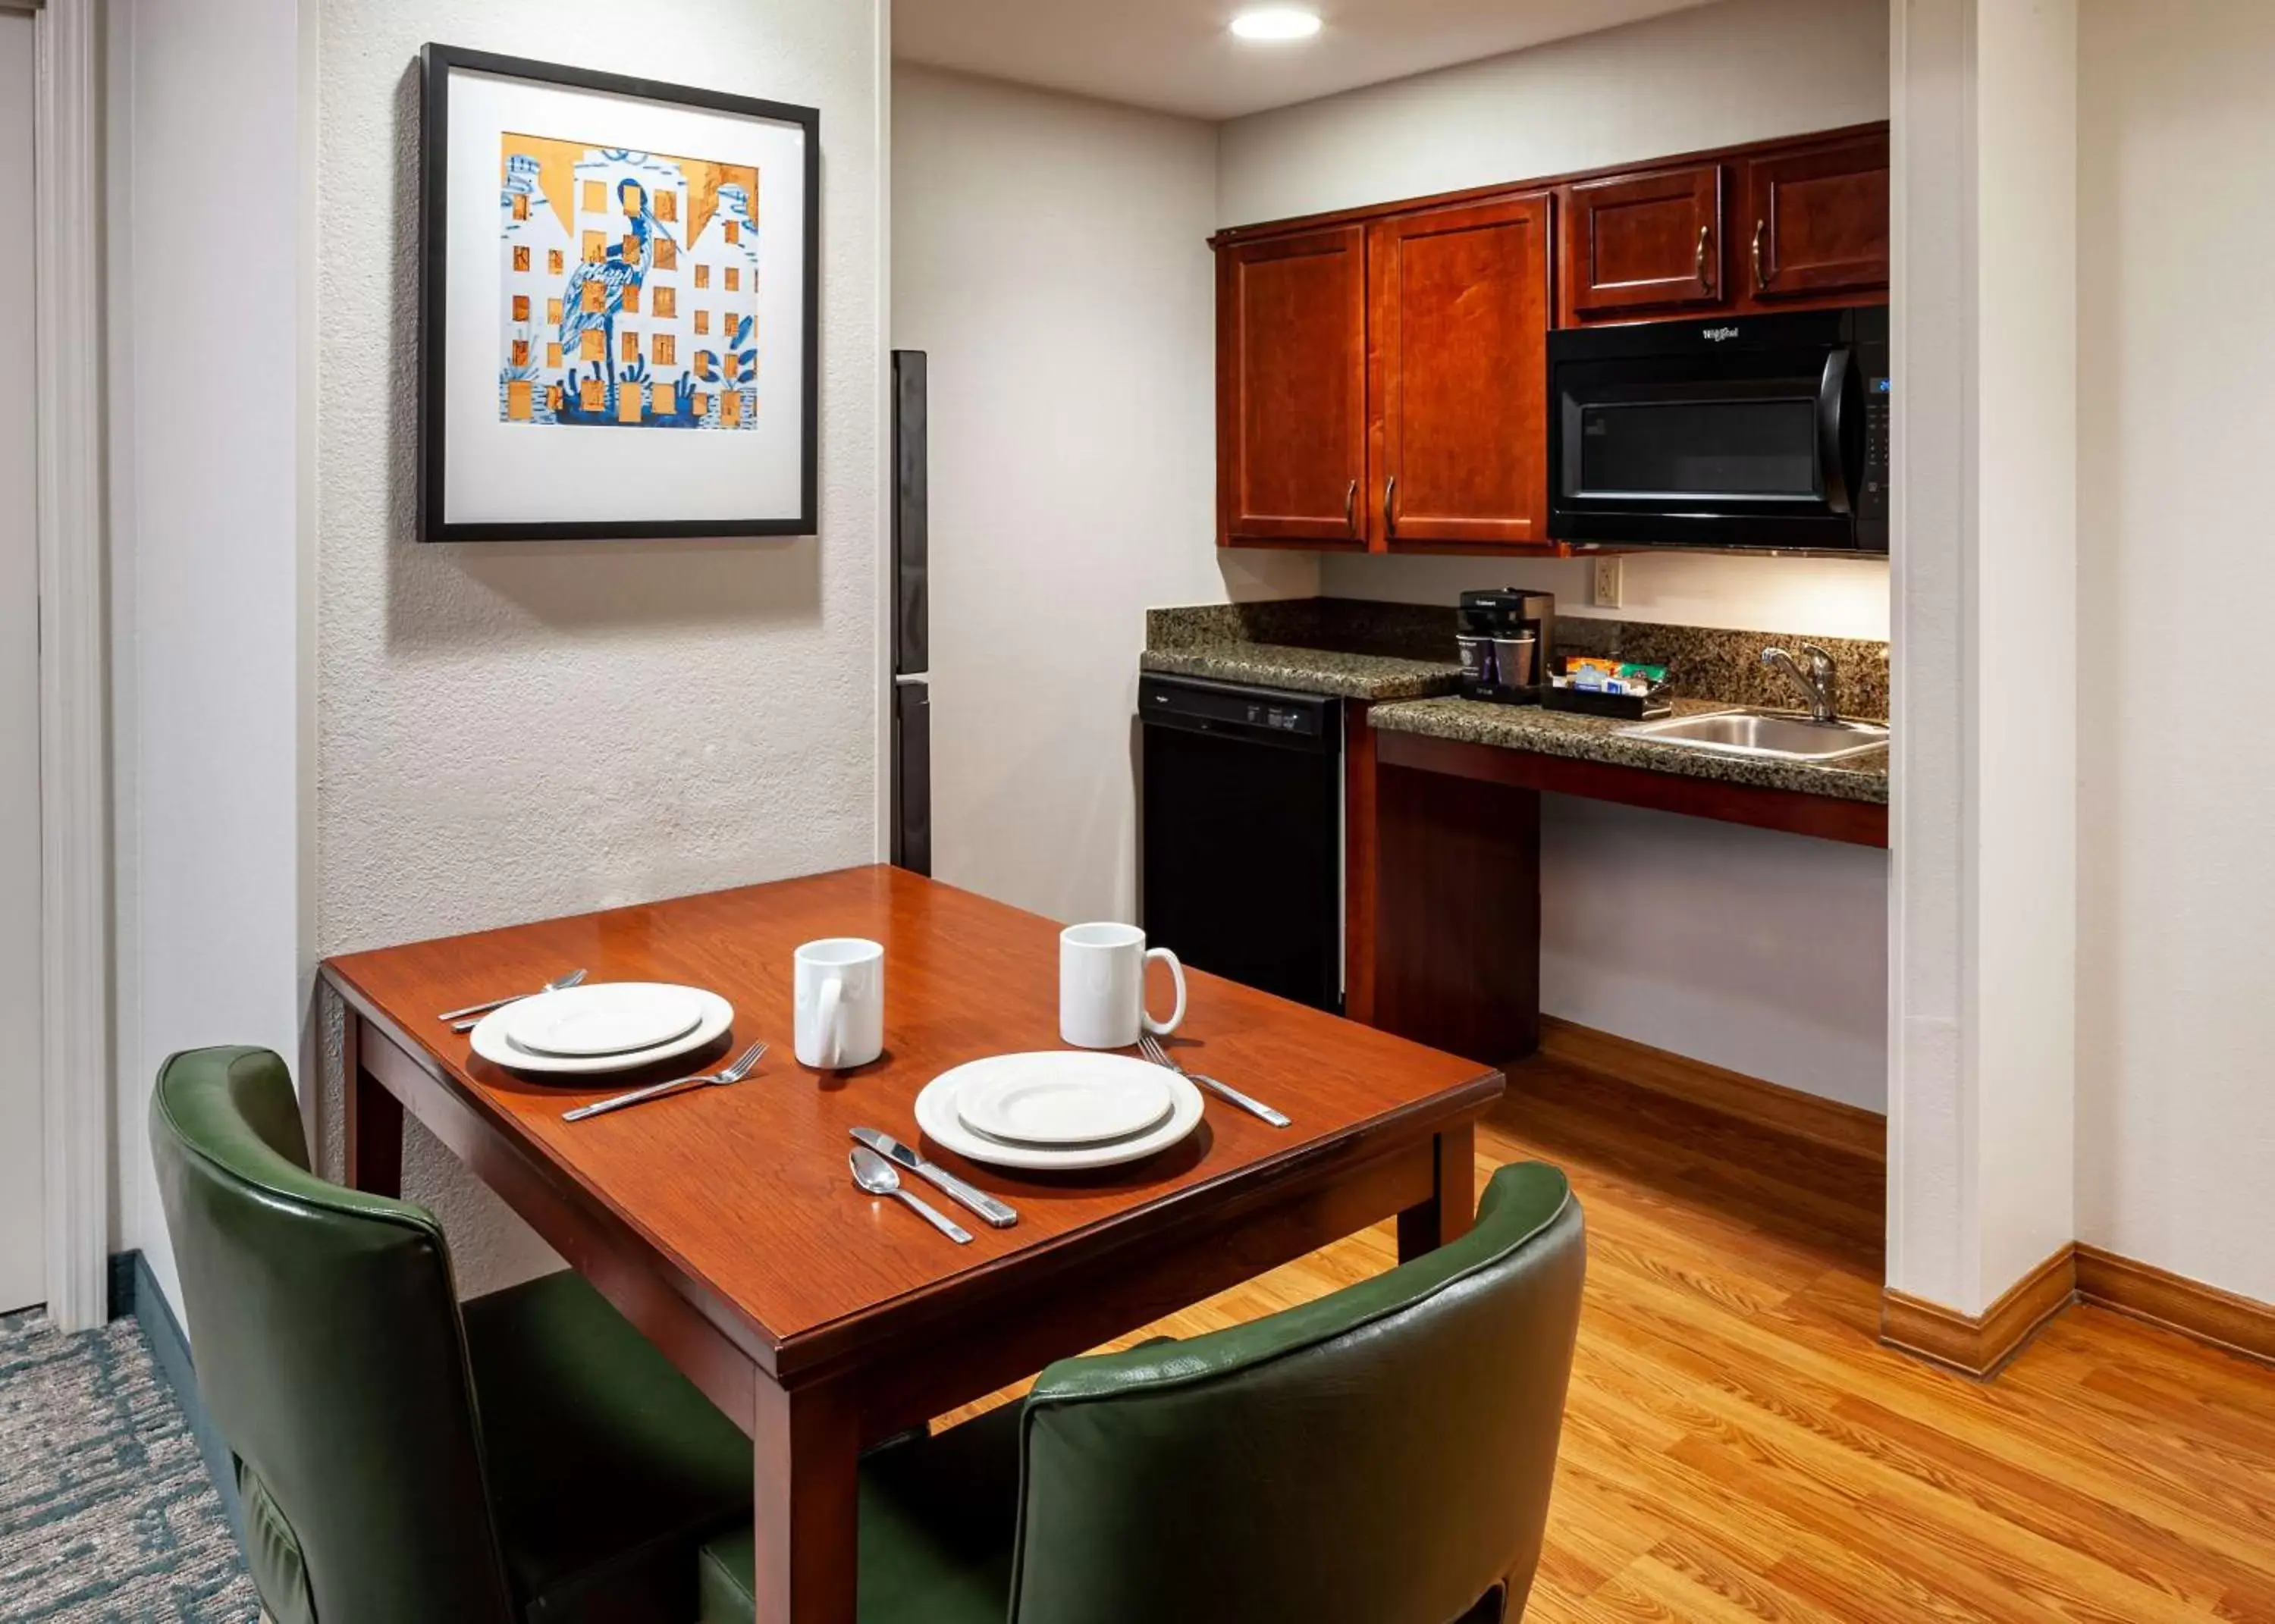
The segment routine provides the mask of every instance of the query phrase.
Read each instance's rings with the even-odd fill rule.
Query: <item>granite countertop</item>
[[[1231,639],[1172,648],[1150,648],[1142,655],[1141,668],[1147,672],[1208,679],[1370,701],[1417,699],[1452,693],[1457,686],[1461,666],[1452,661]]]
[[[1886,748],[1826,764],[1739,756],[1618,736],[1619,729],[1636,725],[1621,720],[1445,697],[1375,706],[1369,714],[1370,723],[1379,729],[1727,782],[1882,804],[1889,801],[1889,751]],[[1727,703],[1677,699],[1674,714],[1688,715],[1735,708]]]
[[[1460,667],[1454,656],[1455,612],[1448,607],[1317,598],[1152,609],[1143,670],[1373,702],[1369,720],[1380,729],[1720,782],[1886,805],[1889,799],[1889,752],[1884,748],[1832,764],[1739,756],[1616,736],[1629,723],[1612,719],[1458,699]],[[1888,664],[1886,643],[1569,616],[1557,622],[1558,650],[1669,666],[1677,715],[1735,708],[1788,709],[1795,697],[1759,658],[1765,645],[1824,644],[1836,661],[1842,711],[1861,718],[1887,715]]]

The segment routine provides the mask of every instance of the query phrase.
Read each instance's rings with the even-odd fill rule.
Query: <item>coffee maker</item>
[[[1553,594],[1507,588],[1463,592],[1461,598],[1457,637],[1462,668],[1460,690],[1465,698],[1509,704],[1538,704],[1547,688],[1556,604]]]

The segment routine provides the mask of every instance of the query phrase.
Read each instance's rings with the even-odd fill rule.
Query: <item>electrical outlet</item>
[[[1621,561],[1618,556],[1599,557],[1592,562],[1591,603],[1603,608],[1621,607],[1622,596]]]

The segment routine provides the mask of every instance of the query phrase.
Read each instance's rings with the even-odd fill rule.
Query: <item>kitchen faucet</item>
[[[1792,654],[1779,647],[1765,648],[1761,655],[1763,665],[1784,674],[1806,697],[1812,721],[1825,726],[1838,723],[1838,673],[1833,656],[1824,648],[1810,642],[1799,645],[1810,665],[1805,673]]]

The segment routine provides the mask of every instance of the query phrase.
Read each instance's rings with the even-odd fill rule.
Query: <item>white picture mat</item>
[[[795,519],[803,503],[805,133],[801,125],[456,69],[448,75],[447,328],[443,336],[444,524]],[[738,432],[503,422],[499,418],[502,137],[510,132],[759,168],[759,428]]]

